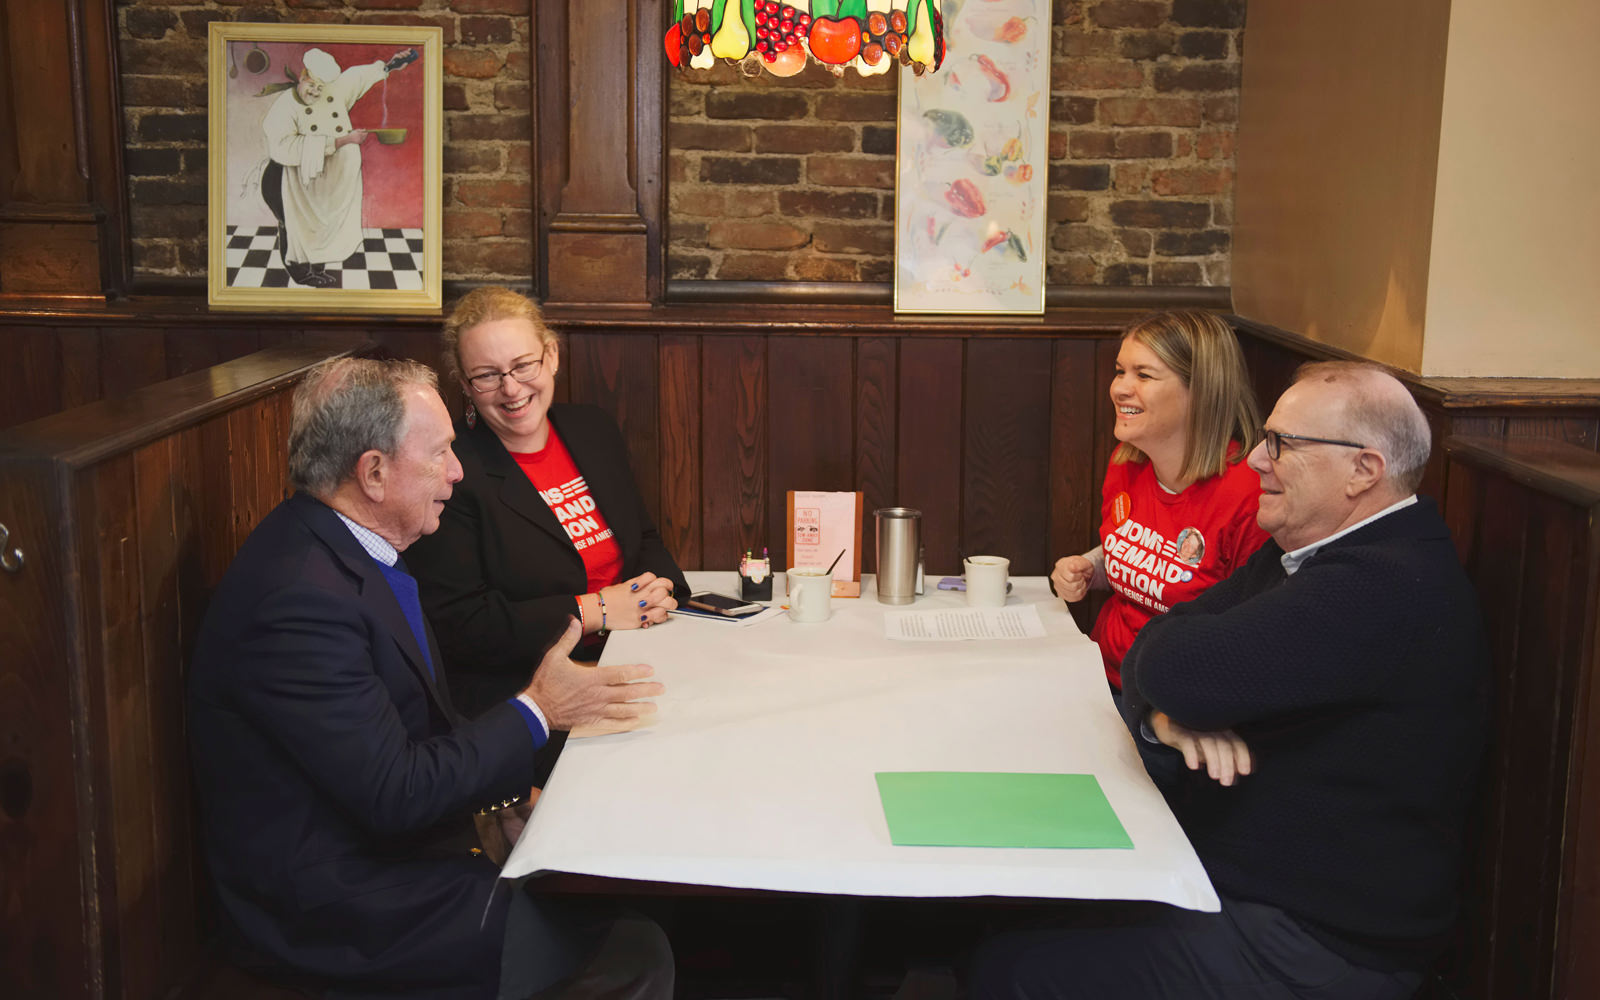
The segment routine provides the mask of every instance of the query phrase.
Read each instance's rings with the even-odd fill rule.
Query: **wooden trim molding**
[[[709,302],[734,302],[746,304],[791,303],[886,305],[893,302],[893,286],[886,282],[812,282],[701,280],[677,279],[666,282],[665,301],[670,304]],[[1123,308],[1149,311],[1178,308],[1201,308],[1219,310],[1231,309],[1231,293],[1228,287],[1159,287],[1055,286],[1046,290],[1046,308]],[[994,317],[955,314],[952,318],[969,321]]]
[[[1385,365],[1398,378],[1407,384],[1422,403],[1443,409],[1524,408],[1594,409],[1600,406],[1600,379],[1518,378],[1512,377],[1430,377]],[[1236,328],[1257,339],[1287,350],[1306,360],[1367,360],[1360,355],[1235,314],[1229,318]]]
[[[0,66],[8,78],[0,89],[0,150],[0,189],[7,199],[0,207],[0,293],[85,299],[120,295],[127,289],[129,252],[122,165],[123,136],[115,53],[115,4],[110,0],[9,0],[0,28]]]

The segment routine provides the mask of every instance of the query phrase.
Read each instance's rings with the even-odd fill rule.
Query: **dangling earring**
[[[475,428],[477,421],[477,412],[474,405],[470,401],[466,404],[464,416],[465,423],[468,429]]]

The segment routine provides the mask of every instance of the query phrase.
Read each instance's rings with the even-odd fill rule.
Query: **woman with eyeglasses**
[[[442,353],[467,398],[464,415],[456,423],[454,449],[465,473],[442,512],[439,530],[410,547],[404,555],[418,580],[421,599],[444,655],[456,707],[471,716],[519,691],[545,648],[575,616],[589,637],[607,630],[645,628],[661,623],[688,586],[641,500],[620,431],[612,418],[598,407],[552,402],[562,346],[533,301],[508,288],[486,286],[463,296],[444,323]]]
[[[1262,436],[1261,421],[1234,332],[1219,317],[1201,310],[1155,313],[1136,322],[1123,334],[1110,391],[1117,441],[1104,481],[1100,545],[1088,552],[1058,559],[1051,578],[1054,593],[1070,603],[1082,600],[1090,588],[1112,590],[1090,634],[1101,648],[1107,678],[1116,691],[1121,691],[1120,663],[1138,632],[1152,617],[1196,596],[1240,567],[1269,536],[1255,523],[1261,484],[1244,460]]]

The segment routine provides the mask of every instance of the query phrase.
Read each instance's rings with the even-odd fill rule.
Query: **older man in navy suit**
[[[206,853],[237,960],[271,978],[337,996],[500,997],[671,997],[671,953],[659,928],[645,919],[575,912],[521,892],[497,891],[498,870],[472,850],[472,811],[528,793],[537,751],[553,728],[632,728],[646,718],[660,689],[647,665],[580,667],[565,656],[579,635],[576,625],[546,654],[524,690],[469,723],[455,713],[439,667],[439,654],[399,552],[431,530],[462,471],[451,449],[452,427],[430,370],[416,363],[342,359],[318,365],[296,393],[290,441],[290,476],[299,491],[268,515],[246,541],[218,589],[201,630],[190,677],[190,723]]]

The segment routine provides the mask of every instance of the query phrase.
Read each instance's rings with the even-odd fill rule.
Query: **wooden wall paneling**
[[[105,727],[102,734],[108,798],[98,819],[105,824],[113,878],[105,920],[107,985],[110,995],[140,998],[158,996],[160,944],[150,933],[159,931],[159,903],[153,868],[155,850],[150,775],[153,752],[140,592],[139,551],[144,541],[138,524],[134,459],[125,453],[87,471],[89,505],[80,511],[85,532],[94,540],[89,552],[98,556],[92,592],[97,600],[103,656],[98,662],[91,696],[103,698]]]
[[[1453,461],[1450,467],[1446,515],[1484,609],[1495,676],[1491,699],[1493,741],[1488,750],[1481,824],[1474,824],[1463,939],[1454,958],[1456,984],[1467,996],[1556,998],[1549,960],[1561,934],[1553,901],[1560,887],[1566,767],[1571,736],[1570,713],[1575,679],[1569,643],[1572,614],[1582,615],[1583,588],[1572,587],[1576,559],[1588,551],[1574,531],[1589,532],[1568,506],[1531,492],[1499,476]]]
[[[0,943],[0,962],[9,991],[26,998],[81,998],[90,996],[90,969],[97,967],[98,918],[92,907],[93,877],[89,864],[93,831],[82,812],[76,764],[84,727],[63,724],[63,720],[80,718],[77,682],[82,650],[73,642],[78,605],[69,592],[68,518],[60,507],[52,467],[39,461],[24,468],[12,463],[0,477],[0,520],[10,532],[8,545],[25,553],[21,572],[0,577],[0,740],[0,864],[8,900],[22,900],[20,909],[8,901]]]
[[[262,401],[253,405],[267,413],[260,445],[272,461],[258,465],[259,485],[263,516],[280,502],[290,496],[293,490],[289,482],[287,460],[287,445],[292,419],[292,392],[280,392],[267,397]]]
[[[596,404],[616,419],[628,449],[632,469],[647,510],[654,519],[660,516],[658,379],[660,366],[656,353],[656,338],[652,335],[606,334],[583,332],[568,338],[567,363],[572,402]]]
[[[1246,334],[1240,336],[1240,346],[1264,417],[1271,410],[1276,400],[1291,382],[1293,373],[1301,363],[1311,359],[1304,355],[1290,350],[1276,343]]]
[[[1505,436],[1509,438],[1521,437],[1560,440],[1592,450],[1600,449],[1600,438],[1596,437],[1600,429],[1600,422],[1592,417],[1539,417],[1514,415],[1507,418]]]
[[[449,378],[450,365],[443,356],[440,337],[440,325],[412,326],[384,325],[365,331],[366,336],[383,347],[391,357],[414,360],[434,368],[442,380]]]
[[[536,115],[539,238],[534,274],[543,273],[544,296],[551,302],[651,302],[661,298],[661,181],[664,158],[662,118],[657,112],[663,99],[663,60],[657,59],[663,0],[631,0],[619,6],[570,1],[544,5],[535,13],[542,51],[584,53],[586,58],[537,59],[532,111]]]
[[[292,394],[280,393],[268,403],[240,407],[228,413],[228,452],[232,466],[232,519],[233,533],[229,558],[260,521],[289,491],[285,460]]]
[[[1120,339],[1099,340],[1095,344],[1094,377],[1094,396],[1096,405],[1091,409],[1094,415],[1093,468],[1097,477],[1096,482],[1097,494],[1111,455],[1117,443],[1113,431],[1115,420],[1113,407],[1109,397],[1110,386],[1114,376],[1116,359],[1120,348]],[[1098,516],[1098,499],[1096,512]],[[1095,522],[1098,528],[1098,517]]]
[[[101,359],[101,339],[99,331],[93,328],[59,327],[54,332],[59,340],[61,391],[60,409],[70,409],[102,398]]]
[[[1050,408],[1048,558],[1051,566],[1061,557],[1094,548],[1098,528],[1103,468],[1094,465],[1094,437],[1098,411],[1105,411],[1104,398],[1096,393],[1095,342],[1079,340],[1057,340],[1053,345]]]
[[[967,341],[954,338],[917,338],[901,340],[897,395],[899,433],[896,460],[897,491],[893,503],[922,510],[921,530],[927,576],[934,578],[962,573],[962,485],[964,477],[962,439],[965,382],[962,371]]]
[[[771,546],[774,569],[787,568],[787,491],[792,490],[850,491],[856,489],[853,446],[855,438],[853,340],[845,338],[779,336],[768,338],[766,419],[768,424],[767,523],[764,545]],[[814,553],[802,564],[830,564],[837,552]],[[869,514],[863,514],[863,548],[870,543]]]
[[[1045,573],[1049,562],[1049,480],[1050,428],[1053,369],[1051,343],[1042,339],[974,339],[968,343],[963,435],[962,543],[967,554],[986,553],[1009,557],[1013,575],[1035,575]]]
[[[1594,591],[1587,586],[1596,552],[1587,545],[1594,529],[1593,510],[1579,510],[1563,499],[1538,496],[1525,509],[1536,539],[1530,539],[1530,559],[1538,559],[1527,586],[1536,598],[1524,606],[1528,616],[1520,651],[1526,662],[1545,666],[1541,671],[1524,671],[1544,681],[1529,692],[1528,726],[1536,726],[1541,715],[1547,720],[1537,745],[1530,747],[1526,763],[1534,769],[1522,777],[1542,793],[1548,832],[1533,842],[1544,853],[1540,884],[1550,895],[1527,897],[1530,906],[1553,898],[1558,905],[1540,914],[1534,954],[1552,956],[1550,995],[1575,998],[1592,995],[1589,991],[1571,992],[1564,982],[1563,957],[1594,946],[1594,941],[1574,938],[1570,923],[1575,902],[1571,866],[1588,846],[1573,845],[1573,780],[1581,777],[1580,695],[1585,692],[1584,645],[1592,634]],[[1509,981],[1508,991],[1525,989],[1521,981]],[[1534,888],[1527,881],[1518,880],[1519,888]],[[1587,906],[1592,910],[1600,901],[1590,900]]]
[[[107,327],[101,330],[101,355],[102,397],[108,398],[125,395],[132,391],[167,379],[166,330],[154,327]]]
[[[198,624],[186,621],[181,559],[198,545],[189,497],[192,468],[184,463],[185,439],[199,437],[194,428],[160,439],[133,452],[139,544],[139,598],[144,645],[146,710],[152,751],[145,763],[150,791],[149,809],[152,826],[151,891],[155,894],[157,923],[141,934],[151,934],[150,949],[159,956],[162,992],[178,985],[174,971],[190,969],[202,950],[196,919],[189,756],[186,748],[184,717],[185,630]]]
[[[864,495],[862,573],[876,573],[876,526],[873,512],[878,508],[896,505],[897,411],[898,391],[896,341],[886,338],[863,338],[855,341],[856,358],[855,401],[855,485]]]
[[[207,585],[206,597],[225,571],[238,542],[231,482],[231,464],[230,414],[221,414],[198,424],[192,443],[186,438],[185,464],[193,470],[191,481],[195,484],[196,518],[208,543],[199,552],[199,573]]]
[[[1537,713],[1525,697],[1517,667],[1522,662],[1523,628],[1531,598],[1524,590],[1526,525],[1513,517],[1482,518],[1484,510],[1513,510],[1518,499],[1509,486],[1452,474],[1450,508],[1446,512],[1457,538],[1473,538],[1464,560],[1484,608],[1502,608],[1505,612],[1486,622],[1491,659],[1497,665],[1491,714],[1494,733],[1505,734],[1514,742],[1489,747],[1486,783],[1490,800],[1476,876],[1470,880],[1482,902],[1469,901],[1480,913],[1474,920],[1482,930],[1471,941],[1485,941],[1504,920],[1504,915],[1528,911],[1528,897],[1538,898],[1539,885],[1517,885],[1524,873],[1501,870],[1501,863],[1523,829],[1527,835],[1538,835],[1538,793],[1516,766],[1530,756],[1525,742],[1547,732],[1547,720],[1539,720],[1538,728],[1518,735],[1518,725]],[[1469,981],[1494,996],[1493,984],[1504,976],[1515,976],[1516,966],[1534,967],[1525,954],[1507,971],[1507,959],[1516,942],[1506,941],[1503,948],[1478,950],[1466,957]],[[1530,948],[1540,929],[1529,925],[1524,938]],[[1479,493],[1472,507],[1463,507],[1467,496]],[[1478,515],[1470,523],[1463,519],[1470,508]],[[1537,867],[1538,852],[1525,855]]]
[[[1586,846],[1563,876],[1571,897],[1562,910],[1568,916],[1566,960],[1557,967],[1565,996],[1580,997],[1600,995],[1600,950],[1585,944],[1600,941],[1600,827],[1600,729],[1600,591],[1600,566],[1590,565],[1585,582],[1588,614],[1587,642],[1580,665],[1580,683],[1575,701],[1578,718],[1586,724],[1575,728],[1572,753],[1573,769],[1568,784],[1569,820],[1568,843]],[[1590,508],[1588,548],[1591,553],[1600,553],[1600,523]]]
[[[60,350],[60,344],[53,329],[46,327],[9,329],[1,343],[9,356],[7,364],[16,366],[26,376],[15,380],[11,391],[0,394],[0,430],[60,410],[63,392]]]
[[[663,334],[660,339],[658,396],[660,445],[660,508],[657,525],[667,546],[684,569],[703,568],[701,524],[702,500],[701,485],[701,337]]]
[[[1458,933],[1440,963],[1446,979],[1467,996],[1488,999],[1482,989],[1464,990],[1466,983],[1483,984],[1491,979],[1495,958],[1495,949],[1475,946],[1491,939],[1499,904],[1498,852],[1504,840],[1506,815],[1496,808],[1506,777],[1497,747],[1492,744],[1485,753],[1485,767],[1473,813],[1484,821],[1468,824],[1462,914],[1457,918]],[[1521,549],[1485,551],[1480,472],[1470,467],[1451,463],[1442,511],[1468,576],[1474,581],[1482,608],[1498,606],[1516,607],[1520,599]],[[1498,630],[1486,619],[1493,664],[1512,662],[1515,650],[1515,630]],[[1503,731],[1510,704],[1500,696],[1504,681],[1497,675],[1491,695],[1491,733]],[[1497,526],[1501,533],[1515,532],[1519,540],[1522,530],[1504,522]],[[1444,1000],[1427,992],[1426,1000]]]
[[[1453,411],[1431,412],[1424,410],[1431,424],[1445,424],[1445,433],[1450,434],[1497,438],[1505,436],[1507,423],[1504,417],[1492,416],[1483,414],[1463,415]]]
[[[167,368],[165,377],[169,378],[206,368],[256,352],[262,347],[260,330],[249,328],[211,327],[211,326],[176,327],[166,331],[164,340]]]
[[[781,561],[782,539],[770,537],[766,503],[768,467],[767,408],[768,368],[765,338],[707,336],[702,343],[702,557],[702,569],[735,569],[743,550],[771,546],[774,558]]]

